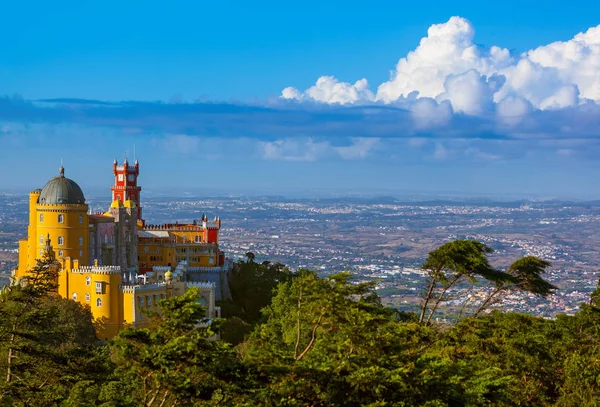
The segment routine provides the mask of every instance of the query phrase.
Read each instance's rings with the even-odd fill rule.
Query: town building
[[[90,306],[98,327],[98,336],[103,339],[110,338],[126,325],[141,326],[148,323],[147,311],[155,307],[158,300],[181,294],[190,287],[197,287],[201,296],[199,300],[207,310],[207,320],[220,316],[220,311],[214,301],[229,297],[227,278],[230,263],[219,248],[218,237],[221,222],[218,217],[209,223],[205,215],[191,223],[179,222],[157,225],[147,224],[142,217],[141,188],[137,183],[140,172],[138,160],[130,166],[125,158],[123,165],[113,162],[114,184],[111,188],[113,201],[105,213],[91,214],[83,192],[77,183],[66,177],[62,165],[58,176],[51,178],[43,188],[31,191],[29,195],[29,215],[28,236],[19,242],[19,263],[13,274],[17,280],[27,276],[45,250],[52,250],[59,264],[58,294]]]

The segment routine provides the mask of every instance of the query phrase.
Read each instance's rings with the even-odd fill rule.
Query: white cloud
[[[453,112],[452,106],[450,103],[443,101],[439,103],[432,99],[428,98],[420,98],[410,105],[411,115],[414,121],[416,128],[423,129],[437,127],[445,125],[451,120]]]
[[[478,115],[489,110],[493,104],[493,95],[504,83],[504,76],[493,76],[488,79],[473,69],[459,75],[448,75],[444,83],[445,92],[438,96],[438,100],[449,100],[456,111],[472,115]]]
[[[184,134],[173,134],[167,135],[163,139],[158,142],[154,142],[154,144],[168,152],[178,154],[193,154],[198,152],[201,143],[201,139],[197,137]]]
[[[533,108],[530,102],[523,98],[516,96],[507,96],[498,103],[496,111],[499,118],[502,123],[511,126],[515,126],[522,122],[525,117],[530,114]]]
[[[449,158],[450,156],[450,151],[446,148],[440,143],[439,142],[435,144],[434,154],[433,155],[434,159],[439,160],[444,160]]]
[[[281,95],[285,99],[292,99],[301,100],[306,99],[320,102],[344,104],[353,103],[360,101],[374,101],[374,94],[368,88],[368,84],[367,80],[363,78],[352,84],[341,82],[332,76],[323,76],[317,79],[317,83],[303,93],[292,87],[285,88]]]
[[[285,88],[281,97],[288,99],[344,104],[372,102],[391,103],[401,101],[408,102],[409,106],[424,98],[432,98],[439,101],[448,100],[452,105],[454,111],[476,116],[493,109],[494,105],[507,100],[499,117],[506,118],[510,112],[509,103],[525,103],[523,113],[528,113],[527,104],[536,109],[558,109],[579,104],[583,98],[600,102],[600,25],[563,42],[556,42],[527,51],[519,55],[514,55],[506,49],[498,46],[484,47],[474,43],[475,29],[468,20],[455,16],[445,23],[432,25],[417,47],[399,60],[389,80],[379,85],[375,96],[368,88],[366,79],[362,79],[353,84],[338,81],[334,76],[322,76],[315,85],[303,92],[294,88]],[[415,118],[423,124],[429,124],[426,104],[410,111],[416,112]]]
[[[270,142],[260,142],[259,145],[262,152],[262,157],[267,160],[300,161],[314,161],[327,154],[329,147],[329,142],[315,142],[311,138],[304,140],[288,139],[278,140]]]
[[[267,160],[296,161],[314,161],[329,156],[338,156],[346,160],[363,159],[380,144],[380,138],[362,138],[350,138],[350,145],[346,146],[332,146],[330,142],[326,141],[316,141],[310,138],[293,139],[289,138],[265,142],[259,142],[259,147],[262,157]]]
[[[351,138],[351,145],[347,146],[338,147],[334,147],[335,151],[344,159],[360,159],[364,158],[375,148],[380,145],[381,141],[379,138]]]
[[[473,157],[480,160],[487,161],[492,161],[497,160],[501,158],[499,155],[495,154],[484,152],[477,148],[469,148],[465,151],[465,155],[468,156]]]
[[[573,149],[558,149],[556,152],[557,155],[563,157],[571,157],[575,155],[575,150]]]

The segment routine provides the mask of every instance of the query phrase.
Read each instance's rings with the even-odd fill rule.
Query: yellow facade
[[[58,259],[69,257],[77,259],[83,264],[89,264],[89,226],[88,205],[82,204],[38,204],[40,190],[30,192],[28,238],[19,241],[19,272],[23,273],[35,266],[36,259],[40,258],[47,239],[49,238],[55,249],[55,254]]]
[[[117,252],[123,252],[122,260],[130,260],[128,256],[148,264],[150,268],[138,275],[139,269],[117,265],[100,265],[98,259],[91,259],[91,250],[98,254],[96,247],[111,246],[106,235],[101,243],[99,237],[94,241],[88,210],[83,193],[77,184],[63,176],[65,170],[61,168],[60,175],[51,179],[42,190],[31,191],[29,197],[29,214],[28,237],[19,241],[19,265],[14,271],[14,277],[18,280],[26,276],[49,245],[60,265],[57,294],[89,306],[97,325],[99,339],[109,339],[126,325],[141,326],[149,323],[147,312],[155,307],[160,299],[183,294],[187,287],[186,271],[189,263],[191,267],[208,267],[217,265],[219,253],[217,243],[206,243],[206,234],[200,226],[194,225],[175,227],[156,236],[152,232],[140,237],[134,235],[143,224],[130,221],[125,212],[136,207],[136,203],[128,199],[124,202],[114,201],[105,216],[114,220],[114,234],[123,235],[122,246],[117,246]],[[214,300],[215,287],[209,283],[190,283],[202,289],[202,301],[207,304],[209,318],[216,315]],[[96,219],[94,227],[100,227]],[[139,246],[139,255],[134,249]]]

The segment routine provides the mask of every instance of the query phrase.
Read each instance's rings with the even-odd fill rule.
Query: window
[[[198,235],[196,235],[195,238],[195,243],[200,243],[201,241],[201,237]]]
[[[128,177],[128,181],[132,181],[132,183],[135,179],[134,175],[133,174],[129,174]]]
[[[43,236],[41,234],[40,236],[40,244],[43,244],[44,242]]]
[[[102,291],[103,286],[102,282],[96,282],[96,294],[102,294],[103,290]]]
[[[79,252],[79,256],[82,257],[83,255],[83,250],[80,250]]]
[[[63,256],[63,250],[58,250],[58,256],[61,257]]]
[[[77,293],[73,293],[72,296],[73,301],[77,301],[78,295],[77,297]]]
[[[87,276],[85,280],[86,280],[86,286],[90,286],[91,284],[91,277]]]
[[[90,295],[91,294],[87,293],[85,295],[85,301],[88,302],[90,301]]]
[[[108,236],[109,235],[105,234],[105,244],[108,244]]]
[[[118,181],[123,181],[123,174],[118,174]]]
[[[152,304],[152,297],[150,296],[145,297],[147,298],[147,306],[151,306]]]
[[[144,305],[144,298],[145,297],[141,296],[139,298],[139,303],[142,308]]]
[[[97,307],[101,307],[102,305],[102,299],[100,298],[99,297],[96,301],[96,303]]]
[[[58,245],[63,245],[64,243],[64,238],[63,236],[59,236],[58,239]]]
[[[214,258],[210,257],[212,258],[209,258],[209,264],[212,264],[210,265],[214,264]]]
[[[44,214],[40,214],[40,215],[39,219],[41,223],[42,222],[44,221]]]
[[[83,245],[83,238],[81,235],[78,239],[79,244],[80,246]]]
[[[58,222],[60,223],[64,223],[64,216],[63,214],[59,214],[58,217]]]
[[[79,216],[79,223],[82,224],[83,224],[83,216],[81,213]]]

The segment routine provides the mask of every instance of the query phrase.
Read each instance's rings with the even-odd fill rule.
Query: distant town
[[[408,311],[415,310],[424,281],[420,266],[429,252],[447,241],[459,238],[480,240],[496,251],[489,257],[493,265],[500,268],[525,255],[537,256],[553,263],[546,278],[561,289],[547,299],[518,295],[509,296],[499,306],[508,311],[523,311],[546,317],[561,313],[573,314],[582,302],[587,301],[600,276],[600,202],[502,202],[480,201],[457,202],[449,201],[407,202],[391,198],[367,199],[354,198],[324,199],[288,199],[276,197],[233,197],[199,198],[188,197],[184,199],[144,198],[144,214],[157,223],[166,223],[179,219],[190,221],[202,218],[204,214],[222,218],[221,245],[227,256],[235,260],[245,258],[246,252],[254,252],[258,261],[280,262],[293,269],[305,268],[314,269],[324,275],[346,270],[354,274],[356,281],[376,280],[378,293],[386,304]],[[0,274],[5,285],[17,261],[17,241],[27,234],[27,195],[0,193],[0,205],[5,209],[0,215]],[[110,204],[109,200],[91,197],[94,207],[105,208]]]

